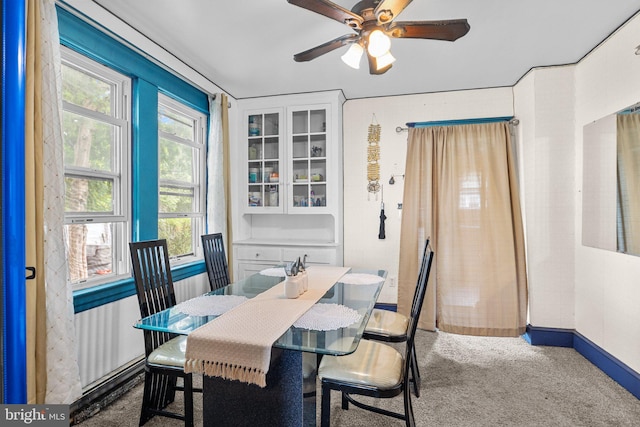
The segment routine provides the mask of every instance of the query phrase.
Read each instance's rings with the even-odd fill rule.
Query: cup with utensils
[[[306,270],[304,265],[299,256],[296,262],[288,263],[285,267],[286,276],[284,286],[284,293],[287,298],[296,298],[308,290],[308,282]]]

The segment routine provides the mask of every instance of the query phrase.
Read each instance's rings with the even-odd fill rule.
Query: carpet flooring
[[[422,376],[421,398],[411,397],[417,426],[477,427],[482,426],[568,426],[601,427],[640,426],[640,401],[575,351],[568,348],[532,346],[521,338],[476,337],[418,330],[416,338],[419,364]],[[138,425],[142,388],[141,383],[95,415],[79,424],[80,427],[125,427]],[[336,391],[332,395],[331,426],[373,427],[402,426],[405,422],[352,407],[346,411],[340,409],[340,395]],[[149,427],[182,426],[181,421],[155,417],[144,425]],[[402,411],[402,397],[376,401],[380,407]],[[202,426],[202,397],[198,393],[194,397],[196,426]],[[182,397],[179,393],[174,407],[180,409]]]

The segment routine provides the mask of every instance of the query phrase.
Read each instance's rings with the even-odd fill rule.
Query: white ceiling
[[[468,34],[454,42],[412,39],[393,39],[391,51],[398,60],[386,74],[370,75],[364,61],[359,71],[348,67],[339,58],[348,47],[341,48],[308,62],[294,63],[293,55],[352,31],[346,25],[280,0],[92,0],[98,5],[133,27],[236,99],[261,96],[341,89],[348,99],[493,87],[512,86],[533,67],[576,63],[620,26],[640,10],[640,0],[415,0],[397,17],[397,21],[467,19],[471,28]],[[350,9],[358,0],[335,0],[343,8]]]

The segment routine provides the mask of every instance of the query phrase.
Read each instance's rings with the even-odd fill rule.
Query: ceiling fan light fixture
[[[367,48],[369,54],[374,57],[378,57],[384,55],[389,52],[391,44],[390,38],[380,30],[376,29],[369,34]]]
[[[341,56],[342,61],[349,66],[355,69],[359,69],[360,61],[364,51],[363,47],[358,43],[353,43],[344,55]]]
[[[390,54],[391,38],[420,39],[454,41],[467,34],[470,29],[467,19],[457,19],[430,21],[416,21],[394,22],[396,18],[412,0],[360,0],[349,10],[329,0],[286,0],[290,3],[339,22],[353,29],[355,33],[346,34],[307,50],[294,55],[294,61],[299,62],[309,61],[350,44],[346,52],[341,57],[342,61],[354,69],[359,69],[362,55],[366,50],[369,73],[373,75],[382,75],[391,68],[396,59]]]
[[[376,58],[376,64],[377,70],[381,70],[386,67],[390,66],[397,59],[390,53],[392,52],[388,51],[386,53]]]
[[[383,25],[392,21],[394,16],[392,11],[390,10],[380,10],[376,15],[377,20],[379,24]]]

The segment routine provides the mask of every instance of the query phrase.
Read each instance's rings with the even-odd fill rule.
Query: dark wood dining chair
[[[388,310],[378,309],[374,309],[367,324],[363,333],[363,338],[377,341],[398,343],[407,341],[408,334],[409,316]],[[411,365],[411,379],[416,397],[420,397],[420,374],[415,347],[412,352],[410,361]],[[423,249],[422,259],[424,260],[426,255],[429,244],[429,239],[426,239]],[[413,298],[412,307],[417,303],[418,291],[418,287],[416,287]],[[417,275],[423,274],[424,263],[421,263],[421,268]]]
[[[186,337],[156,331],[144,330],[145,352],[145,378],[142,407],[139,425],[141,426],[156,415],[183,420],[188,427],[193,426],[193,391],[202,391],[193,389],[192,375],[184,372],[186,341]],[[176,301],[167,248],[166,239],[129,243],[140,314],[143,318],[174,306]],[[174,399],[176,390],[182,390],[184,397],[184,414],[179,414],[165,409]],[[183,386],[177,385],[177,377],[183,378]]]
[[[361,340],[355,352],[344,356],[324,356],[318,370],[318,376],[321,380],[321,426],[326,427],[330,425],[331,390],[341,391],[342,397],[342,409],[349,409],[349,402],[360,408],[405,421],[406,426],[411,427],[415,426],[411,397],[411,391],[409,375],[417,323],[424,298],[434,253],[427,249],[417,284],[418,294],[410,314],[404,356],[392,346],[377,341]],[[358,401],[352,396],[357,395],[379,398],[391,398],[403,394],[404,413],[395,412]]]
[[[215,233],[201,236],[203,247],[204,258],[210,285],[210,289],[213,290],[226,286],[230,283],[226,254],[224,246],[223,237],[221,233]]]

